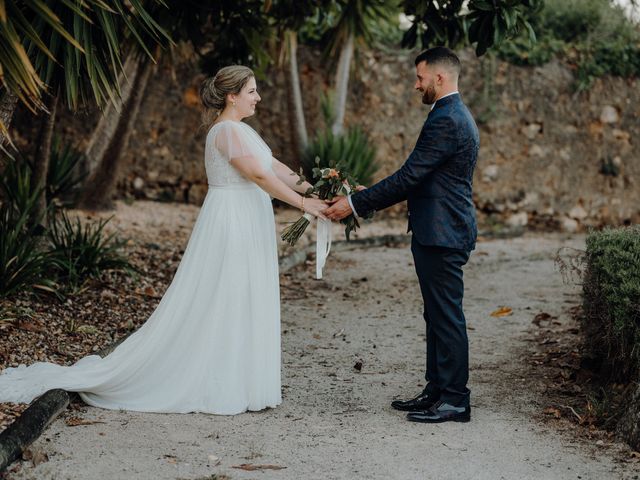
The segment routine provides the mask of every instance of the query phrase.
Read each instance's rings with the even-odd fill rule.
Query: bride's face
[[[232,106],[235,101],[235,106],[231,107],[236,110],[237,114],[243,118],[251,116],[255,113],[256,104],[261,100],[261,98],[257,91],[257,88],[255,78],[251,77],[242,89],[239,94],[231,96]]]

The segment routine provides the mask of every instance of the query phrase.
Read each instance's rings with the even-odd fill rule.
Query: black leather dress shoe
[[[409,421],[427,423],[440,423],[449,421],[458,422],[469,422],[471,407],[455,407],[443,402],[437,402],[428,410],[420,412],[412,412],[406,415]]]
[[[416,412],[428,410],[430,408],[439,400],[432,395],[422,393],[416,397],[412,399],[404,401],[400,400],[393,401],[391,404],[392,408],[402,411]]]

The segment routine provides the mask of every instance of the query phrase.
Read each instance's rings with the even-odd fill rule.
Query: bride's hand
[[[323,213],[328,207],[327,203],[322,200],[314,198],[305,198],[304,205],[304,211],[319,218],[326,219]]]

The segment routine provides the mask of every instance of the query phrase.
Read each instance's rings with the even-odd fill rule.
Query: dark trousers
[[[462,267],[468,262],[469,252],[455,249],[420,245],[414,236],[411,247],[424,303],[424,317],[426,324],[427,349],[426,356],[426,381],[425,393],[433,394],[445,402],[458,407],[469,406],[470,392],[467,386],[469,371],[468,350],[469,350],[465,319],[462,306],[464,290]]]

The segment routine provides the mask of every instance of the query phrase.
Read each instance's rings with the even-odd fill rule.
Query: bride
[[[6,369],[0,376],[0,402],[29,402],[49,389],[58,388],[78,392],[86,403],[103,408],[153,412],[233,414],[273,407],[281,403],[279,282],[275,224],[270,197],[274,197],[320,218],[327,206],[322,200],[301,196],[310,184],[295,185],[300,178],[271,155],[270,149],[258,134],[241,120],[254,114],[259,97],[253,72],[245,66],[228,66],[204,82],[200,94],[207,113],[218,113],[206,137],[205,163],[209,189],[175,276],[155,311],[142,327],[104,358],[88,356],[68,367],[45,363]]]

